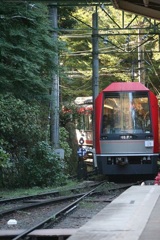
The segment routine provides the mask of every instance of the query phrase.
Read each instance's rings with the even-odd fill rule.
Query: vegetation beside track
[[[86,187],[92,184],[92,182],[94,186],[94,181],[86,181],[70,180],[66,180],[65,184],[61,186],[55,186],[57,185],[50,187],[43,187],[45,188],[40,187],[24,188],[16,188],[11,190],[9,189],[0,189],[0,199],[5,198],[5,199],[10,198],[15,198],[23,196],[35,195],[39,194],[44,193],[55,191],[59,191],[64,195],[65,195],[64,193],[68,194],[68,190],[69,191],[75,188],[77,189],[77,193],[78,192],[78,188],[85,187]],[[113,187],[113,184],[112,183],[108,183],[107,186],[112,185]],[[98,184],[98,181],[97,182]]]

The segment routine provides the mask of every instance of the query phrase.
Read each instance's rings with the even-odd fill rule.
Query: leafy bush
[[[0,149],[0,187],[2,187],[4,185],[3,180],[3,171],[2,170],[6,165],[9,159],[9,155],[1,146]]]
[[[24,169],[25,173],[28,173],[26,181],[27,186],[52,186],[54,185],[63,183],[65,180],[64,170],[65,166],[64,161],[57,156],[53,151],[50,145],[46,142],[42,141],[43,142],[39,142],[36,146],[31,149],[31,154],[29,159],[23,159]]]
[[[51,149],[48,144],[42,141],[46,136],[45,130],[41,123],[45,124],[41,117],[40,108],[36,105],[32,103],[32,106],[24,101],[17,99],[9,95],[4,96],[0,96],[0,159],[1,173],[0,177],[1,183],[1,187],[27,187],[32,186],[38,185],[36,186],[51,184],[57,181],[58,175],[60,175],[61,162],[57,158],[53,153]]]
[[[42,187],[57,185],[60,185],[64,183],[66,179],[66,175],[64,173],[65,164],[63,160],[58,158],[58,157],[53,151],[48,143],[42,141],[38,143],[31,149],[28,158],[22,150],[17,156],[8,160],[6,165],[2,169],[3,181],[3,187],[11,188],[24,187],[31,187],[35,186]]]
[[[9,154],[1,147],[0,148],[0,167],[3,167],[6,163],[9,158]]]
[[[60,128],[60,147],[64,149],[65,153],[65,159],[63,160],[58,158],[58,157],[53,151],[50,145],[45,140],[48,133],[45,120],[41,112],[40,108],[32,103],[32,106],[24,101],[16,99],[12,96],[6,96],[0,96],[0,147],[0,154],[1,176],[0,174],[1,187],[12,188],[18,187],[51,186],[58,183],[60,184],[64,182],[71,166],[73,165],[70,158],[72,151],[68,143],[69,135],[65,128]],[[1,161],[6,163],[2,166]]]
[[[43,138],[43,133],[41,124],[40,119],[40,110],[38,106],[32,104],[32,106],[24,101],[15,98],[11,96],[5,95],[7,96],[0,96],[0,134],[1,132],[0,139],[0,143],[4,145],[6,150],[13,154],[17,154],[19,150],[18,149],[23,147],[27,150],[32,146],[39,140]]]
[[[65,128],[63,127],[61,127],[60,130],[60,146],[63,150],[64,148],[65,154],[65,159],[67,159],[71,156],[72,152],[72,150],[69,145],[68,141],[65,141],[68,139],[69,135],[69,134]]]
[[[65,167],[66,165],[65,172],[69,175],[76,175],[77,173],[77,166],[78,162],[77,155],[77,150],[78,146],[76,143],[75,127],[75,126],[72,122],[66,124],[66,128],[62,127],[61,129],[60,127],[60,144],[61,148],[63,148],[65,152],[65,159],[64,157],[65,163]]]

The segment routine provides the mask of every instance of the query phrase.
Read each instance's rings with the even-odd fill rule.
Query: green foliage
[[[0,168],[4,166],[5,166],[6,163],[9,158],[9,154],[1,147],[0,148]]]
[[[63,148],[65,152],[65,156],[64,160],[65,162],[65,170],[66,174],[72,175],[76,175],[77,171],[77,165],[78,161],[77,156],[77,152],[78,146],[76,137],[75,126],[73,122],[68,122],[67,124],[66,122],[65,128],[63,127],[60,128],[60,144],[61,148]]]
[[[139,45],[144,47],[144,69],[146,72],[145,80],[147,85],[153,92],[157,93],[155,88],[159,89],[159,79],[158,77],[160,72],[159,63],[159,45],[158,34],[154,35],[149,34],[155,31],[158,33],[158,24],[154,25],[155,23],[153,19],[148,19],[141,16],[136,16],[133,14],[117,10],[111,6],[104,6],[97,8],[98,14],[98,43],[99,73],[98,82],[100,91],[110,84],[111,82],[120,81],[139,81],[138,58]],[[70,33],[60,37],[67,42],[66,43],[68,47],[68,52],[62,54],[61,59],[63,66],[65,66],[65,73],[61,75],[61,82],[63,89],[63,99],[64,101],[70,97],[75,98],[78,96],[88,96],[92,94],[92,34],[92,15],[96,12],[94,8],[88,6],[86,7],[80,7],[72,14],[76,22],[73,29],[69,32]],[[140,30],[141,43],[139,44],[138,36]]]
[[[29,160],[25,161],[25,166],[28,171],[29,176],[28,177],[28,183],[29,181],[31,186],[35,185],[36,186],[50,186],[58,184],[65,183],[64,182],[66,178],[64,174],[64,171],[65,165],[63,160],[58,158],[48,143],[44,142],[39,142],[32,150],[30,156],[31,160]]]
[[[58,7],[59,21],[59,26],[62,30],[63,28],[65,32],[66,28],[67,29],[73,28],[76,22],[75,18],[74,20],[72,16],[72,15],[76,10],[76,8],[74,7]]]
[[[0,2],[1,15],[0,28],[1,29],[0,48],[1,49],[0,56],[0,67],[1,77],[0,82],[1,86],[0,93],[10,92],[19,98],[30,100],[48,97],[48,90],[50,86],[50,81],[52,72],[55,68],[53,60],[54,56],[55,44],[52,39],[50,25],[48,15],[47,5],[38,3],[34,4],[29,4],[28,2],[14,3],[6,3]]]
[[[23,159],[27,159],[30,155],[33,146],[39,141],[44,138],[44,131],[40,120],[40,109],[37,105],[32,103],[32,107],[29,103],[28,105],[24,100],[17,99],[10,95],[1,96],[0,97],[0,142],[1,146],[0,151],[0,156],[4,161],[5,159],[5,164],[1,164],[1,172],[2,172],[0,177],[2,186],[8,187],[12,186],[14,187],[23,184],[23,181],[17,182],[23,177],[18,175],[23,172],[25,176],[27,173],[24,172],[22,167],[23,166]]]
[[[67,123],[71,121],[74,122],[79,120],[81,115],[78,111],[77,108],[77,106],[73,104],[73,99],[71,99],[71,102],[69,98],[65,106],[62,106],[60,113],[60,126],[62,127],[66,126]]]
[[[0,65],[1,77],[0,82],[1,86],[0,93],[0,143],[1,187],[11,187],[46,186],[63,182],[64,180],[64,171],[67,176],[66,168],[67,159],[64,162],[57,158],[50,146],[44,140],[48,139],[49,129],[48,123],[49,101],[49,94],[52,84],[52,79],[53,71],[57,71],[57,67],[54,62],[55,53],[58,48],[61,52],[65,46],[63,42],[57,42],[53,41],[53,32],[48,15],[48,5],[39,3],[31,4],[27,2],[11,3],[1,2],[0,4],[1,14],[0,29],[1,27],[0,50]],[[74,11],[73,8],[63,12],[60,23],[62,27],[71,26],[75,23],[72,18],[68,17],[68,13]],[[65,159],[69,158],[72,152],[66,141],[67,135],[63,128],[61,137],[60,144],[65,150]]]
[[[75,34],[81,37],[74,37],[74,32],[68,36],[68,33],[61,37],[65,41],[69,51],[63,51],[61,58],[64,68],[65,66],[64,72],[61,76],[61,83],[63,87],[63,99],[64,101],[72,99],[78,96],[86,96],[92,94],[92,63],[91,52],[92,50],[91,39],[89,35],[87,35],[91,33],[92,10],[86,11],[86,8],[77,8],[75,12],[72,13],[73,17],[76,21],[74,27],[77,30]]]
[[[17,99],[12,96],[5,95],[0,97],[0,134],[1,132],[0,142],[3,147],[0,148],[0,159],[1,173],[0,177],[1,183],[1,187],[13,188],[17,187],[46,186],[50,186],[54,185],[58,183],[60,184],[64,182],[67,176],[66,167],[67,160],[71,154],[71,150],[68,145],[66,141],[68,134],[65,129],[61,129],[60,140],[61,147],[65,149],[65,161],[59,159],[54,153],[49,144],[43,141],[45,137],[45,130],[42,124],[43,122],[40,109],[36,104],[32,106],[24,101]],[[4,149],[6,149],[6,153]]]
[[[12,188],[23,187],[31,187],[36,186],[41,187],[45,187],[64,184],[66,179],[66,175],[64,175],[64,166],[65,168],[64,162],[57,157],[51,148],[48,143],[41,141],[43,142],[39,142],[34,146],[31,149],[28,157],[25,156],[24,149],[20,149],[22,150],[13,158],[8,159],[7,165],[4,166],[1,171],[2,187]]]
[[[69,145],[68,141],[65,141],[68,139],[69,135],[69,134],[65,128],[63,127],[61,127],[60,130],[60,141],[59,143],[61,148],[64,149],[65,155],[65,161],[67,161],[67,159],[71,156],[72,152],[72,150]]]
[[[1,143],[10,153],[15,154],[19,151],[18,149],[23,147],[27,151],[29,151],[30,147],[34,144],[39,140],[43,138],[44,133],[42,129],[40,118],[40,109],[37,105],[33,105],[27,104],[23,99],[23,101],[15,98],[11,96],[5,95],[7,96],[0,96],[0,131],[1,135],[0,137]]]

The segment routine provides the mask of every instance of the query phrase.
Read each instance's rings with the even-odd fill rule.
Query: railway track
[[[99,184],[99,182],[95,182],[89,181],[83,186],[81,186],[81,184],[75,188],[70,188],[59,190],[60,191],[55,190],[48,192],[38,194],[23,196],[11,198],[6,199],[6,198],[1,197],[0,202],[0,204],[5,203],[19,201],[23,200],[26,201],[24,200],[36,199],[49,197],[62,195],[64,191],[65,192],[71,192],[75,193],[80,191],[81,189],[88,188],[94,187]]]
[[[84,193],[84,188],[86,192],[87,190],[97,186],[98,182],[90,182],[83,186],[79,186],[75,188],[72,188],[64,189],[60,191],[55,191],[42,193],[34,195],[27,196],[23,196],[15,198],[3,199],[3,197],[0,201],[0,217],[1,217],[7,214],[12,213],[19,210],[23,210],[36,207],[39,206],[41,206],[52,203],[53,202],[60,202],[65,200],[66,199],[67,201],[67,197],[65,196],[68,196],[68,199],[73,199],[80,196]]]
[[[6,240],[4,236],[8,234],[12,238],[6,238],[16,240],[20,239],[24,239],[27,235],[27,239],[32,238],[32,234],[36,234],[35,231],[39,231],[39,233],[37,232],[38,235],[43,228],[43,235],[45,231],[45,230],[50,228],[54,230],[52,230],[52,234],[58,234],[57,231],[57,227],[62,230],[59,232],[66,234],[66,231],[70,231],[69,232],[68,234],[73,232],[76,229],[65,230],[64,232],[65,227],[60,227],[60,225],[57,225],[57,221],[59,222],[60,219],[65,218],[70,213],[71,216],[72,211],[78,209],[80,204],[84,201],[86,202],[84,204],[90,203],[88,204],[93,204],[93,202],[98,202],[97,204],[100,208],[100,205],[104,206],[111,201],[124,190],[131,186],[133,184],[123,184],[119,186],[117,185],[112,187],[108,187],[108,183],[104,182],[103,183],[95,184],[98,185],[94,187],[90,190],[85,193],[78,194],[74,194],[75,199],[70,199],[66,200],[70,196],[62,197],[61,198],[62,204],[60,205],[58,210],[51,214],[51,212],[49,216],[35,224],[35,223],[30,227],[22,231],[22,229],[15,229],[17,228],[9,229],[4,229],[0,230],[0,239]],[[108,189],[105,191],[107,191],[108,197],[103,199],[104,189]],[[53,199],[51,199],[45,204],[45,208],[48,208],[48,204],[50,204]],[[102,196],[101,200],[95,198],[95,194],[98,195],[102,195]],[[57,196],[55,199],[53,208],[55,207],[55,203]],[[92,198],[88,197],[90,196],[94,196]],[[12,217],[14,218],[14,213]],[[65,200],[65,204],[63,201]]]
[[[17,211],[29,209],[37,207],[42,206],[48,205],[54,203],[65,201],[77,198],[83,196],[82,192],[81,194],[79,194],[63,197],[59,197],[47,200],[33,200],[38,202],[36,202],[27,204],[25,204],[21,206],[17,206],[10,209],[4,210],[5,211],[0,211],[0,217],[13,213]]]

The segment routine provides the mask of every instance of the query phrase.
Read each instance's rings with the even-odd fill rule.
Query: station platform
[[[135,186],[131,187],[123,193],[111,203],[101,210],[97,215],[76,231],[73,235],[68,238],[68,240],[127,240],[160,240],[160,186],[156,185],[145,185],[143,186]]]

